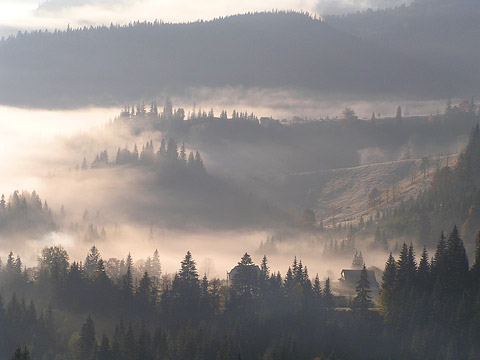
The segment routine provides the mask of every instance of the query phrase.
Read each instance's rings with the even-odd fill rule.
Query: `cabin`
[[[347,287],[354,288],[358,285],[360,278],[362,270],[343,269],[341,272],[341,276],[339,280],[341,284]],[[376,279],[375,272],[372,270],[367,270],[367,275],[370,285],[371,289],[379,289],[379,285]]]

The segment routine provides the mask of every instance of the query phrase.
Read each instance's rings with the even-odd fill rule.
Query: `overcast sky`
[[[0,0],[0,36],[15,33],[19,30],[65,28],[69,23],[71,27],[118,23],[122,24],[137,20],[153,20],[157,19],[169,22],[175,22],[192,21],[200,19],[208,20],[216,17],[252,11],[259,11],[276,9],[301,10],[319,14],[341,14],[369,8],[384,8],[399,5],[412,0],[264,0],[260,1],[256,0],[140,0],[54,0],[42,1],[39,7],[39,1],[25,0]]]

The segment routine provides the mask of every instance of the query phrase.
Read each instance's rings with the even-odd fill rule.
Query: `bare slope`
[[[371,164],[357,167],[321,171],[312,173],[295,174],[291,176],[290,182],[309,190],[310,195],[314,199],[307,199],[319,218],[323,220],[325,225],[337,224],[343,222],[357,222],[361,216],[375,215],[376,211],[385,208],[398,205],[400,201],[415,197],[430,184],[437,166],[437,160],[444,167],[447,162],[447,156],[430,160],[430,165],[424,175],[422,170],[421,159],[403,160]],[[368,200],[370,192],[376,187],[381,194],[379,201],[375,206]],[[449,165],[454,163],[455,156],[448,156]]]

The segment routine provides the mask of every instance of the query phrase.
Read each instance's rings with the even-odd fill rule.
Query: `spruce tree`
[[[333,295],[330,283],[330,278],[328,277],[325,282],[325,285],[323,291],[323,300],[324,306],[328,309],[330,309],[334,307],[334,304]]]
[[[96,246],[94,244],[89,251],[85,260],[84,267],[84,268],[86,275],[90,277],[94,275],[98,267],[98,261],[100,260],[101,256]]]
[[[389,322],[392,320],[392,316],[395,310],[395,305],[394,305],[396,298],[395,294],[396,284],[396,275],[397,269],[395,260],[391,252],[386,263],[382,278],[382,283],[380,297],[380,301],[381,309],[386,321]]]
[[[245,253],[239,262],[236,268],[237,270],[232,280],[231,295],[234,301],[234,305],[239,308],[244,309],[248,308],[252,305],[254,300],[259,296],[259,276],[258,267],[253,262],[249,254]]]
[[[463,242],[460,238],[457,227],[455,225],[447,241],[446,248],[446,255],[448,259],[448,280],[446,284],[447,288],[447,291],[458,294],[465,287],[468,282],[468,277],[469,267],[468,260]]]
[[[94,360],[95,356],[94,350],[96,345],[95,332],[95,328],[94,323],[90,315],[89,315],[85,323],[83,324],[80,335],[79,348],[79,360]]]
[[[365,264],[361,271],[360,278],[358,283],[356,287],[356,296],[353,302],[353,308],[361,312],[366,312],[369,308],[373,306],[371,294],[370,283],[368,279],[368,275],[367,270]]]
[[[323,303],[323,296],[322,292],[321,283],[319,279],[318,272],[314,280],[313,289],[312,287],[314,297],[317,305],[319,307],[321,307]]]
[[[98,353],[97,358],[97,360],[114,360],[113,356],[108,337],[107,337],[106,333],[103,333],[102,340]]]
[[[417,287],[420,292],[424,292],[428,290],[428,288],[430,281],[430,267],[428,254],[426,246],[424,246],[420,260],[417,273]]]
[[[435,279],[438,278],[441,282],[446,278],[448,270],[448,260],[446,250],[446,242],[444,233],[442,230],[440,237],[432,263],[432,275]]]

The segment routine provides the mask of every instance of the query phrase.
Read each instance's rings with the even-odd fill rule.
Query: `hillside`
[[[124,27],[116,26],[49,32],[40,31],[9,38],[0,42],[0,104],[54,108],[79,107],[89,105],[118,105],[141,99],[151,99],[162,94],[181,94],[187,89],[198,87],[219,88],[226,86],[253,88],[278,88],[299,89],[336,94],[356,94],[364,99],[372,95],[390,95],[421,98],[445,98],[452,94],[459,94],[462,87],[467,93],[472,87],[467,77],[430,65],[427,59],[418,59],[345,34],[323,22],[304,14],[276,12],[239,15],[210,21],[181,24],[147,23],[134,23]]]
[[[361,216],[375,216],[376,212],[396,207],[403,201],[417,197],[419,193],[429,187],[434,176],[437,165],[441,167],[446,165],[448,157],[444,156],[435,159],[436,163],[430,165],[424,176],[421,170],[422,159],[403,160],[372,164],[350,168],[338,169],[325,171],[321,174],[317,173],[301,175],[310,177],[314,179],[322,176],[324,183],[314,203],[313,208],[326,225],[334,223],[357,223]],[[369,194],[375,187],[380,191],[380,198],[378,203],[373,206],[369,199]],[[449,166],[455,164],[455,156],[448,156]]]
[[[480,2],[473,0],[445,1],[417,0],[408,6],[403,6],[393,9],[361,12],[342,16],[327,16],[326,20],[328,24],[344,32],[395,50],[410,56],[426,59],[433,65],[454,70],[459,73],[468,74],[477,84],[480,80],[478,65],[480,58],[480,49],[476,44],[480,35]]]

